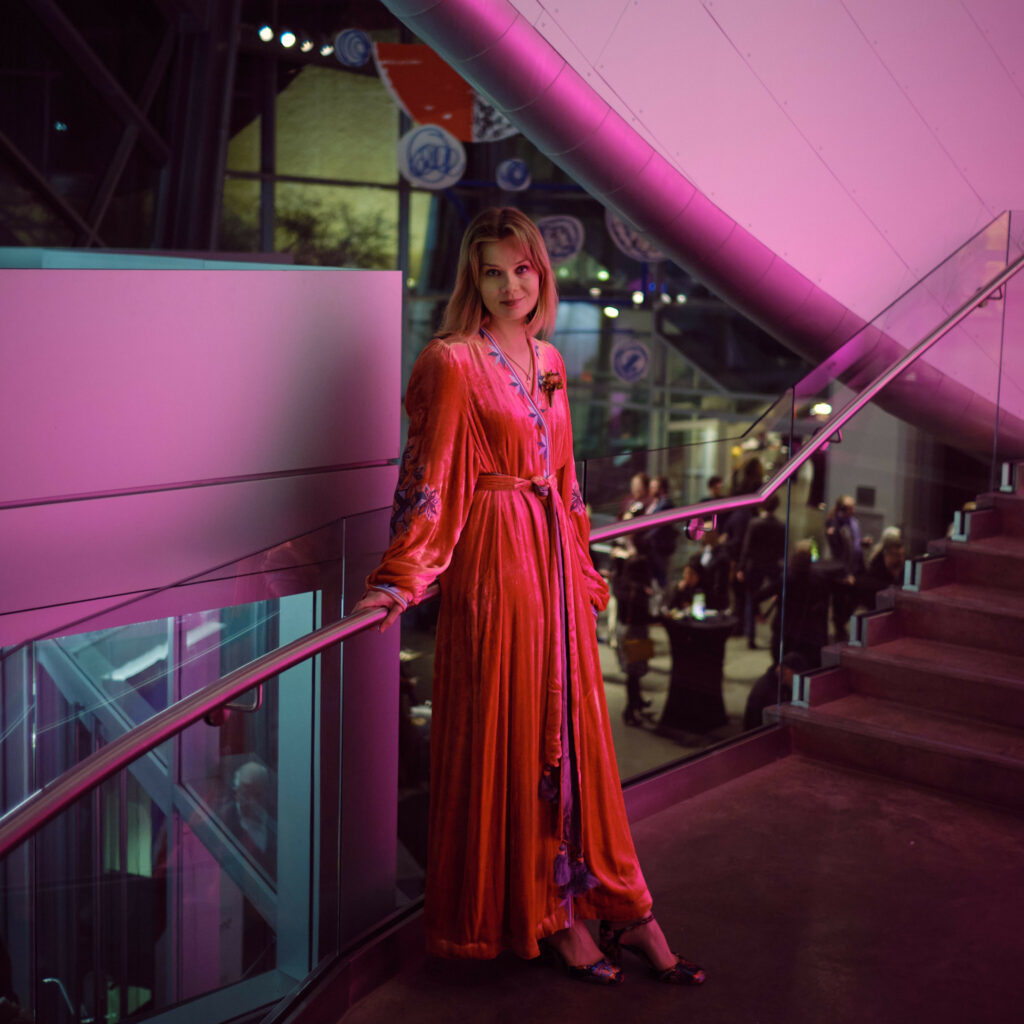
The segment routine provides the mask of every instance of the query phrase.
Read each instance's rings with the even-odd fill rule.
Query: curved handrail
[[[163,710],[83,759],[53,782],[32,794],[0,818],[0,858],[57,815],[78,798],[175,734],[255,686],[329,647],[365,630],[385,617],[386,609],[379,608],[350,615],[303,636],[242,666]]]
[[[65,809],[72,802],[179,731],[263,681],[384,619],[384,608],[351,615],[304,636],[241,667],[160,712],[79,762],[48,786],[31,795],[0,818],[0,858]],[[592,544],[671,522],[728,511],[760,503],[779,488],[871,399],[1024,267],[1022,255],[958,308],[949,318],[850,400],[837,414],[820,427],[804,447],[789,459],[783,468],[756,492],[698,503],[615,523],[591,531]],[[434,583],[424,597],[434,596],[438,591]]]

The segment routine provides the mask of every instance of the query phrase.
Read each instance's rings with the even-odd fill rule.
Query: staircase
[[[927,556],[907,563],[904,586],[879,595],[879,609],[854,616],[850,643],[824,650],[825,667],[795,680],[793,704],[780,707],[779,719],[789,726],[795,753],[920,784],[1016,811],[1024,811],[1024,492],[1024,467],[1006,467],[1001,491],[979,497],[976,510],[957,514],[951,538],[931,543]]]

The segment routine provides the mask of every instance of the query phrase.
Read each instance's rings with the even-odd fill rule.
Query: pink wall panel
[[[19,441],[4,447],[0,469],[0,503],[337,465],[360,459],[386,459],[397,454],[399,420],[373,397],[399,388],[400,284],[398,273],[345,271],[275,271],[11,270],[0,273],[5,373],[0,378],[0,435]]]
[[[961,0],[962,5],[975,23],[1003,67],[1008,73],[1015,88],[1024,95],[1024,20],[1021,16],[1021,6],[1019,0]]]
[[[900,83],[880,60],[872,42],[850,14],[847,5],[808,0],[787,0],[782,11],[778,5],[754,5],[725,0],[714,4],[715,17],[757,77],[806,140],[889,246],[899,253],[916,244],[923,231],[948,234],[939,251],[948,252],[996,213],[980,218],[975,212],[982,204],[917,111],[907,102]],[[936,209],[947,209],[947,223],[941,226],[932,222]],[[930,269],[930,264],[916,268],[915,279]]]
[[[959,0],[938,0],[930,6],[927,18],[918,7],[884,0],[846,0],[847,8],[886,67],[899,68],[896,83],[946,154],[948,163],[985,199],[988,220],[1020,200],[1019,167],[1004,158],[1008,134],[1024,129],[1024,94],[1011,88],[1013,80],[1004,64],[993,58],[993,40]],[[1000,26],[1011,32],[1023,21],[1021,5],[1017,4],[1011,16],[1000,19]]]
[[[353,471],[61,503],[0,511],[0,559],[4,570],[0,585],[0,624],[8,612],[126,594],[167,585],[263,549],[347,515],[391,506],[397,471],[393,466]]]
[[[4,371],[0,382],[0,556],[0,643],[11,643],[75,619],[88,602],[106,605],[124,595],[164,586],[266,548],[339,518],[391,505],[400,437],[401,281],[397,272],[286,270],[282,271],[15,270],[0,272]]]

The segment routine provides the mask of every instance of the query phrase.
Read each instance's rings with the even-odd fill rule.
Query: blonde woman
[[[509,208],[485,210],[470,225],[461,244],[456,285],[440,331],[415,362],[405,399],[411,424],[392,516],[393,539],[356,610],[387,607],[384,630],[437,579],[443,595],[437,630],[431,745],[431,808],[425,915],[428,951],[442,956],[492,958],[507,948],[528,959],[546,951],[574,977],[597,985],[621,982],[620,949],[635,951],[659,978],[674,984],[703,982],[704,971],[672,953],[651,911],[651,900],[634,852],[617,773],[597,651],[594,614],[608,602],[608,588],[588,557],[589,522],[575,475],[564,365],[557,350],[543,339],[553,328],[558,300],[546,250],[537,228],[523,213]],[[599,948],[584,921],[602,920]]]

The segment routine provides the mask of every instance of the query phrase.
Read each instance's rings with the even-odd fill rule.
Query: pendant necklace
[[[506,358],[521,372],[522,372],[527,383],[532,389],[533,377],[532,369],[525,368],[515,359],[508,352],[503,349]],[[529,342],[527,338],[527,344],[529,349]]]

